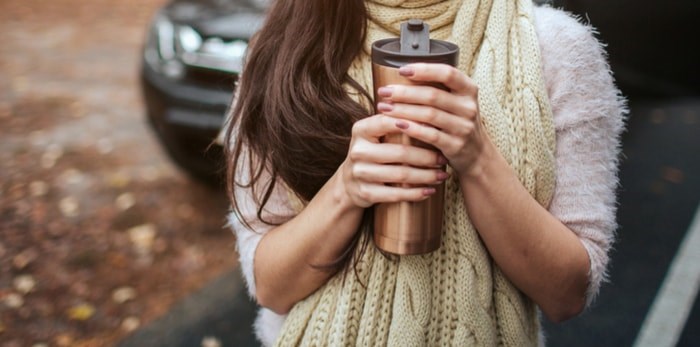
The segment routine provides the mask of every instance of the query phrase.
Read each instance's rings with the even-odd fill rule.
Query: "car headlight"
[[[210,38],[203,41],[200,48],[195,52],[183,52],[181,58],[186,64],[203,68],[213,69],[236,74],[241,73],[243,61],[247,47],[247,42],[241,40],[237,40],[226,42],[219,38]]]
[[[182,49],[186,52],[196,52],[202,45],[202,38],[197,31],[189,26],[180,26],[178,29],[177,42]]]
[[[144,53],[144,58],[151,68],[162,73],[167,76],[175,79],[180,78],[184,75],[185,65],[221,71],[234,74],[240,74],[247,46],[247,41],[240,40],[225,41],[217,37],[204,39],[195,29],[187,25],[175,24],[164,15],[160,14],[154,18]]]
[[[175,44],[175,25],[165,16],[157,14],[153,21],[148,36],[144,51],[144,58],[146,62],[152,69],[161,73],[168,77],[175,79],[181,78],[184,74],[184,67],[181,61],[178,59]]]

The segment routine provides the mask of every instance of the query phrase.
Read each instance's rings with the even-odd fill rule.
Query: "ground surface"
[[[0,346],[108,346],[166,312],[176,302],[224,271],[235,269],[234,238],[222,227],[227,205],[225,196],[191,181],[169,162],[146,124],[137,80],[141,44],[150,18],[163,0],[55,0],[0,0],[0,195]]]

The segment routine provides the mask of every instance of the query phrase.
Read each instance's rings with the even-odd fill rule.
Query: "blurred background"
[[[222,273],[237,268],[233,234],[223,228],[228,204],[221,187],[193,180],[170,160],[148,123],[139,80],[143,46],[153,17],[165,0],[100,0],[20,1],[0,0],[0,197],[0,346],[111,346],[132,332],[167,313],[172,306]]]
[[[249,38],[263,21],[266,0],[53,0],[1,0],[0,9],[0,347],[33,346],[256,346],[251,330],[256,306],[246,297],[237,266],[234,237],[224,226],[228,204],[219,178],[221,148],[209,144],[220,128]],[[606,43],[612,68],[632,111],[623,140],[618,239],[613,255],[610,282],[603,287],[597,303],[583,315],[563,324],[544,324],[549,346],[612,346],[653,345],[640,337],[645,330],[674,337],[667,345],[700,346],[700,304],[695,300],[700,276],[699,245],[691,235],[700,235],[700,221],[691,227],[700,199],[700,72],[695,23],[700,16],[700,1],[684,0],[668,2],[644,0],[562,0],[548,3],[569,10],[598,29],[598,38]],[[651,307],[663,301],[666,282],[676,287],[672,302],[684,312],[662,316],[668,327],[655,326]],[[685,282],[674,281],[668,268],[687,262],[689,252],[696,265],[684,268]]]

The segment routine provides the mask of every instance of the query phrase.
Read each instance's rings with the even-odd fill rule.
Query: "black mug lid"
[[[459,52],[459,47],[452,43],[440,40],[431,40],[429,37],[429,25],[418,19],[412,19],[401,24],[401,36],[398,38],[393,38],[378,40],[372,44],[372,62],[376,64],[397,68],[407,64],[419,62],[436,63],[444,63],[452,66],[456,66]]]

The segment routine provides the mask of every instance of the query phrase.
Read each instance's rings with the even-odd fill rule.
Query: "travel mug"
[[[375,206],[374,241],[378,248],[386,252],[400,255],[419,254],[431,252],[439,248],[441,241],[444,201],[444,182],[436,187],[436,193],[427,199],[420,202],[381,203]],[[402,66],[412,63],[422,62],[429,63],[441,63],[456,66],[459,52],[458,46],[449,42],[429,39],[429,25],[417,19],[411,19],[401,24],[400,38],[392,38],[375,41],[372,45],[372,62],[374,97],[377,103],[383,100],[376,92],[380,87],[393,84],[427,84],[414,82],[400,75],[398,70]],[[437,151],[432,145],[413,139],[403,134],[389,134],[383,137],[382,142],[417,146]],[[443,85],[430,83],[430,85],[447,90]]]

